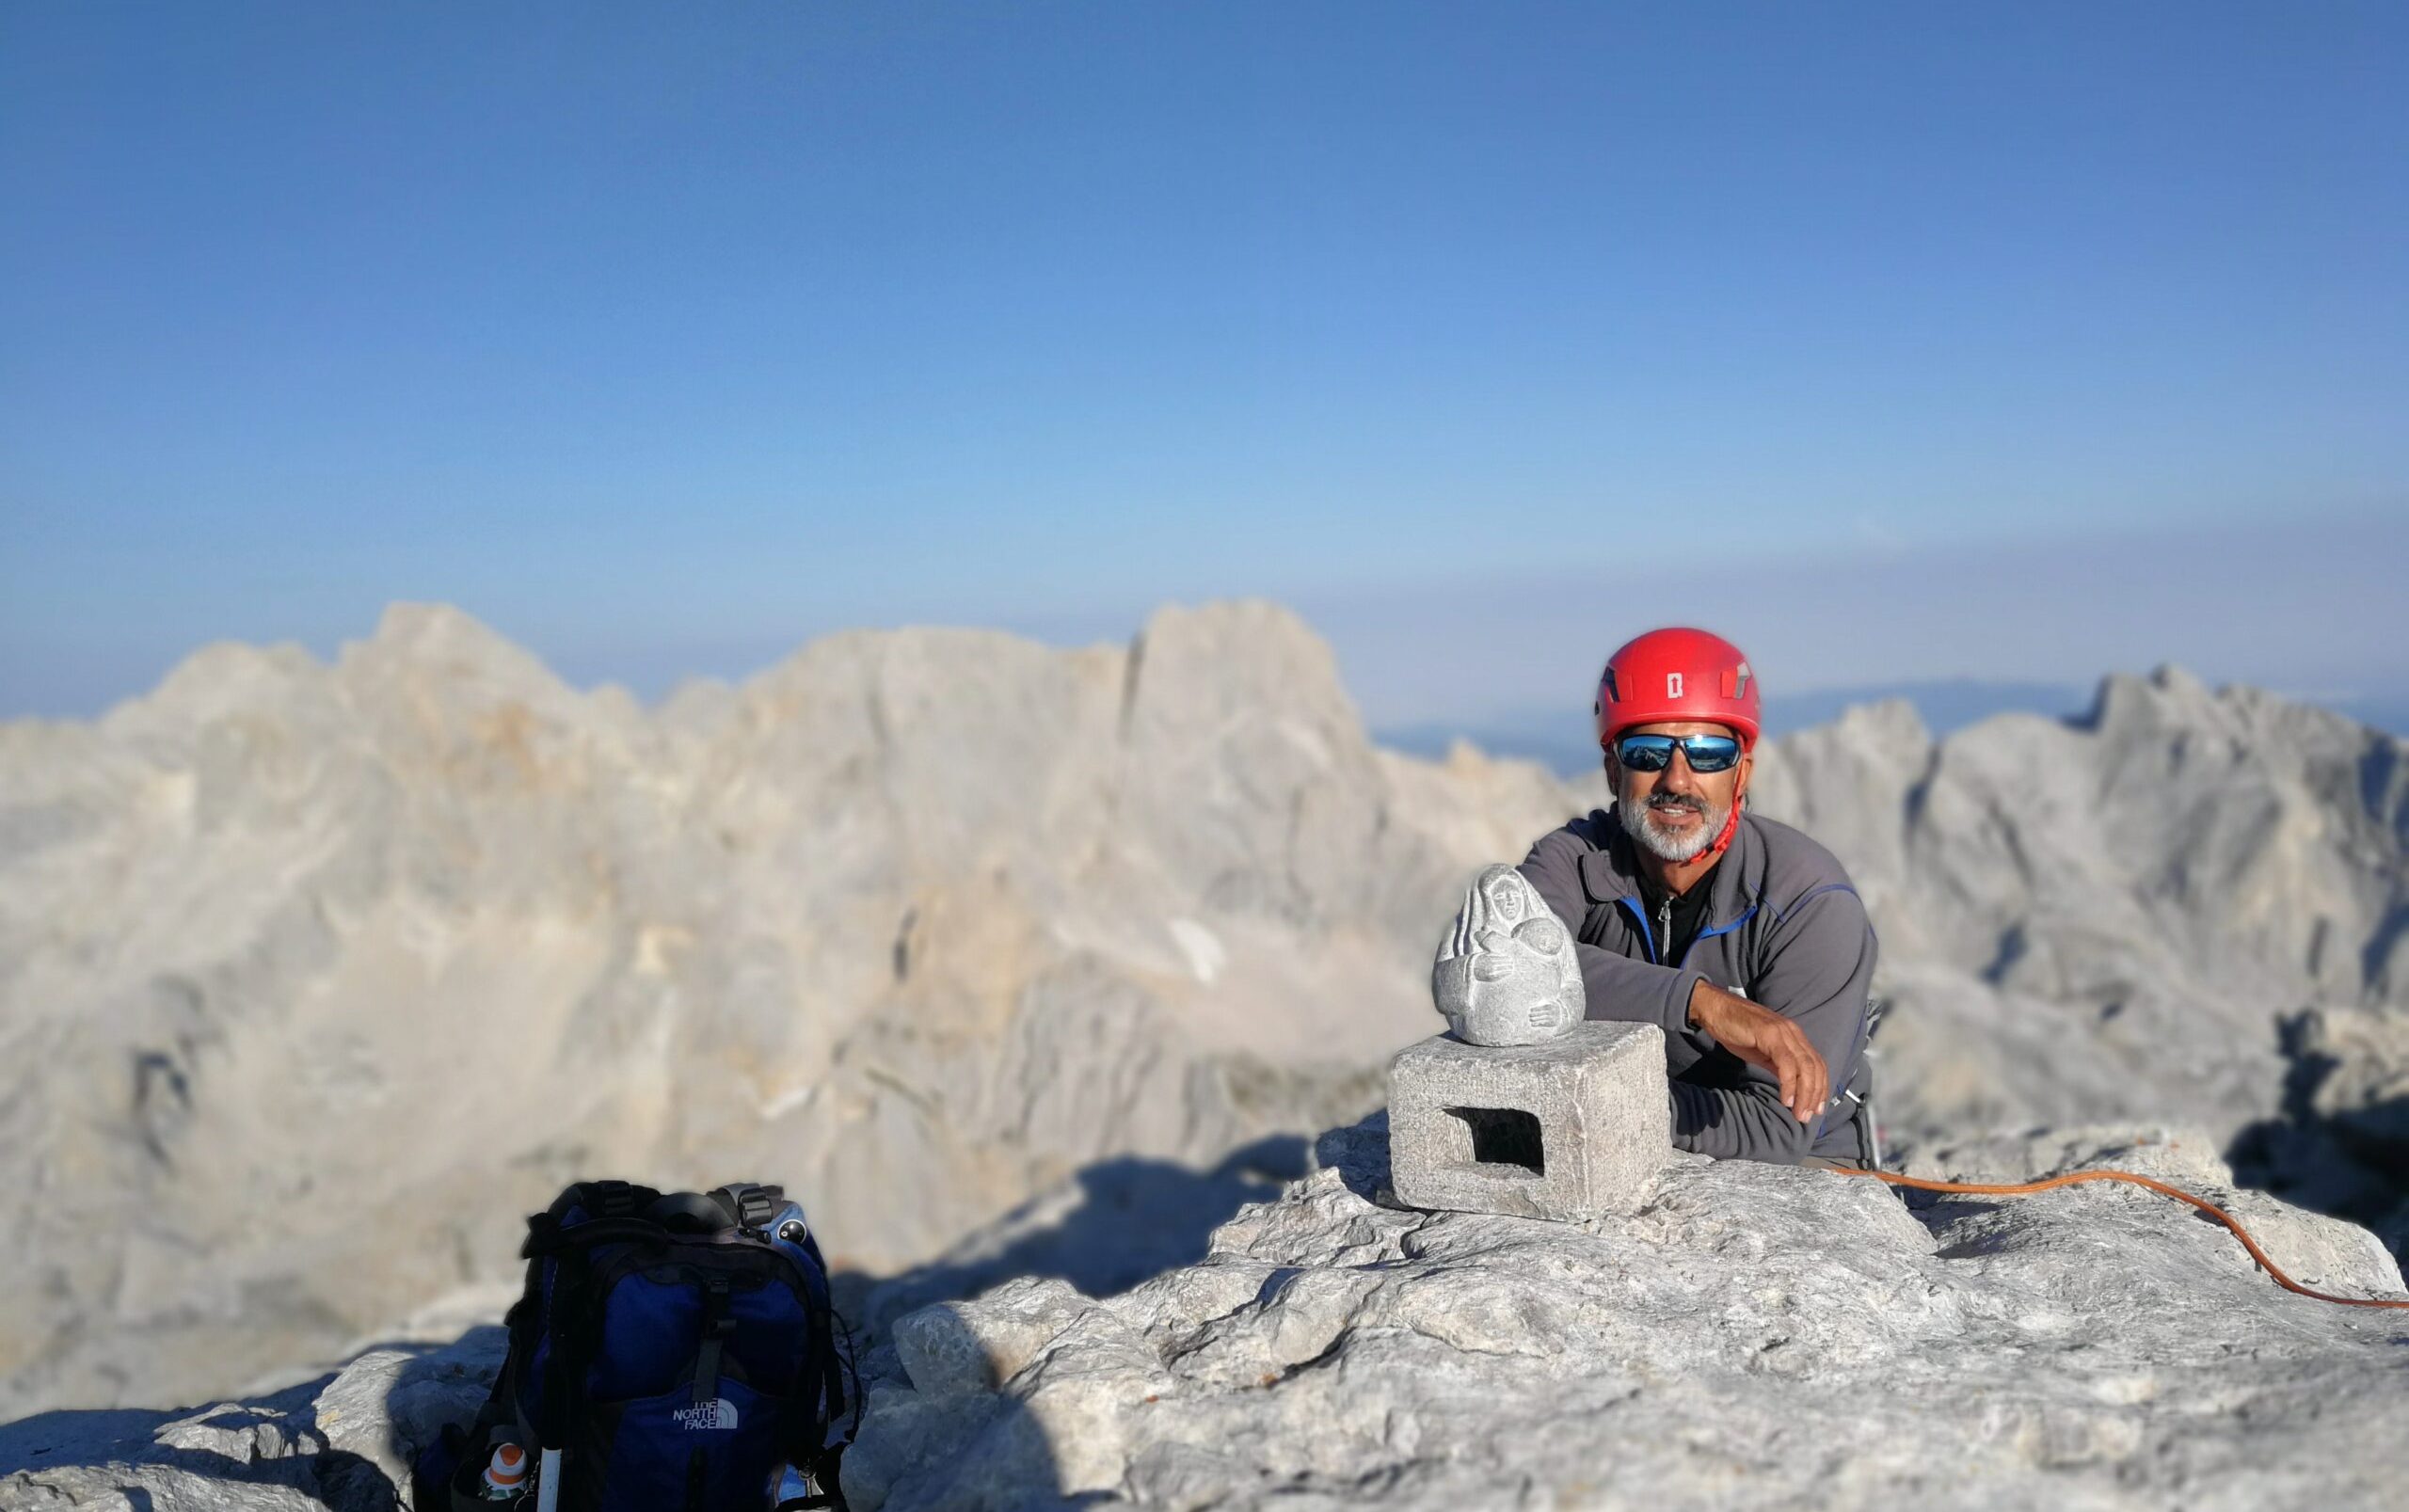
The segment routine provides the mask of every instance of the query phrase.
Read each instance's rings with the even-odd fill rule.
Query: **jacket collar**
[[[1731,845],[1703,881],[1710,891],[1705,927],[1714,931],[1729,927],[1750,906],[1758,890],[1748,880],[1762,870],[1763,844],[1754,817],[1744,810]],[[1611,807],[1592,814],[1593,830],[1604,836],[1605,845],[1581,854],[1578,867],[1586,892],[1593,902],[1614,904],[1624,899],[1643,899],[1635,842],[1623,829],[1617,811]]]

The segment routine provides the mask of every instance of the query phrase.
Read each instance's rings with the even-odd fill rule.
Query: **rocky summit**
[[[99,722],[0,724],[0,1506],[391,1505],[400,1455],[483,1393],[523,1217],[574,1177],[784,1181],[808,1204],[872,1352],[876,1394],[850,1469],[860,1506],[1003,1506],[1095,1495],[1149,1503],[1701,1504],[2381,1504],[2400,1499],[2401,1315],[2329,1307],[2274,1289],[2223,1231],[2148,1193],[2088,1186],[2003,1202],[1912,1199],[1825,1172],[1678,1164],[1637,1215],[1581,1224],[1406,1213],[1382,1201],[1379,1128],[1309,1141],[1380,1105],[1387,1058],[1432,1030],[1430,952],[1469,880],[1605,794],[1463,748],[1426,763],[1369,744],[1327,646],[1285,610],[1256,602],[1161,610],[1128,645],[1057,650],[990,631],[923,629],[832,635],[739,685],[697,684],[651,709],[613,689],[580,690],[456,610],[404,605],[329,663],[294,647],[210,646]],[[1910,1171],[2002,1177],[2109,1163],[2224,1196],[2304,1282],[2395,1289],[2409,1243],[2409,744],[2321,711],[2169,669],[2107,678],[2084,717],[1999,716],[1937,740],[1898,703],[1762,745],[1751,804],[1819,838],[1849,867],[1882,940],[1878,1108]]]
[[[844,1491],[857,1512],[946,1512],[1123,1504],[1173,1508],[1900,1507],[2228,1508],[2395,1506],[2409,1485],[2409,1313],[2344,1308],[2278,1290],[2223,1229],[2152,1193],[2093,1185],[2013,1200],[1898,1194],[1875,1181],[1808,1170],[1678,1156],[1635,1214],[1574,1222],[1398,1209],[1386,1193],[1386,1127],[1378,1116],[1318,1141],[1318,1168],[1217,1229],[1204,1256],[1112,1297],[1091,1297],[1059,1279],[1028,1279],[903,1314],[867,1362],[868,1411],[844,1462]],[[266,1398],[177,1413],[54,1414],[0,1430],[0,1508],[390,1508],[407,1481],[404,1466],[440,1424],[471,1411],[499,1362],[496,1330],[479,1329],[445,1349],[372,1351],[332,1376]],[[2298,1281],[2346,1296],[2401,1295],[2399,1268],[2363,1229],[2243,1190],[2197,1135],[2128,1127],[1987,1142],[1933,1156],[1928,1171],[1994,1181],[2105,1164],[2161,1177],[2228,1206]]]
[[[1377,1120],[1322,1140],[1326,1167],[1218,1230],[1205,1260],[1102,1300],[1034,1280],[899,1319],[843,1479],[853,1507],[904,1512],[1050,1505],[1081,1495],[1162,1507],[1747,1507],[1752,1506],[2233,1507],[2392,1505],[2409,1491],[2409,1313],[2343,1308],[2278,1290],[2225,1232],[2166,1199],[2132,1188],[2075,1187],[2020,1199],[1901,1198],[1871,1179],[1681,1156],[1638,1214],[1580,1222],[1404,1211],[1381,1203],[1386,1134]],[[2296,1280],[2347,1295],[2401,1295],[2398,1267],[2364,1230],[2244,1192],[2197,1138],[2128,1129],[2064,1139],[2051,1154],[2068,1168],[2108,1163],[2180,1183],[2234,1210]],[[1998,1178],[2004,1151],[1989,1150],[1954,1173]]]

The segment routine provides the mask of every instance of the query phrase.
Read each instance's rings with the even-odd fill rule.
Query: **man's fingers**
[[[1799,1123],[1810,1123],[1821,1110],[1828,1096],[1828,1075],[1822,1058],[1803,1032],[1788,1021],[1782,1021],[1777,1033],[1779,1064],[1779,1073],[1784,1103]]]
[[[1828,1074],[1821,1057],[1801,1034],[1801,1052],[1805,1064],[1802,1070],[1801,1100],[1796,1114],[1802,1123],[1810,1122],[1822,1111],[1829,1096]]]
[[[1794,1022],[1758,1005],[1747,1004],[1748,1011],[1735,1023],[1720,1024],[1718,1037],[1729,1050],[1777,1077],[1782,1106],[1802,1124],[1811,1123],[1820,1114],[1830,1095],[1829,1069],[1804,1031]]]
[[[1787,1040],[1777,1038],[1769,1047],[1769,1068],[1778,1078],[1780,1099],[1785,1108],[1795,1117],[1799,1097],[1803,1094],[1804,1067]]]
[[[1811,1122],[1824,1110],[1824,1099],[1828,1093],[1824,1076],[1824,1059],[1807,1041],[1807,1035],[1799,1035],[1799,1103],[1796,1113],[1800,1122]]]
[[[1802,1052],[1794,1049],[1793,1063],[1795,1068],[1795,1096],[1793,1105],[1793,1114],[1802,1124],[1810,1122],[1820,1102],[1815,1090],[1814,1056],[1811,1048]]]

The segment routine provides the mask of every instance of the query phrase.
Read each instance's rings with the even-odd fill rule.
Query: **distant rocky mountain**
[[[2409,743],[2332,714],[2241,687],[2213,692],[2177,668],[2145,678],[2111,676],[2078,720],[2003,715],[1935,741],[1903,702],[1863,708],[1770,748],[1754,788],[1762,810],[1822,836],[1846,862],[1876,921],[1886,970],[1877,985],[1895,1009],[1881,1035],[1890,1122],[1922,1138],[2002,1124],[2176,1118],[2228,1138],[2284,1110],[2288,1021],[2308,1013],[2357,1015],[2386,1027],[2409,1021]]]
[[[2003,712],[2025,712],[2055,717],[2077,713],[2084,707],[2085,690],[2072,685],[1960,678],[1891,683],[1766,696],[1762,711],[1767,735],[1777,737],[1830,722],[1856,706],[1894,701],[1907,702],[1930,732],[1940,736]],[[1427,721],[1377,727],[1375,739],[1405,754],[1437,757],[1461,739],[1492,755],[1535,761],[1566,777],[1582,777],[1597,765],[1598,754],[1587,708],[1575,697],[1557,708],[1511,711],[1468,721]]]
[[[1779,737],[1835,721],[1852,707],[1906,701],[1933,737],[1943,737],[2002,713],[2024,713],[2054,718],[2079,718],[2092,699],[2089,689],[2059,683],[1956,678],[1861,685],[1767,696],[1763,712],[1767,735]],[[1587,709],[1575,698],[1559,707],[1509,711],[1473,719],[1419,721],[1379,725],[1373,733],[1381,744],[1403,753],[1435,758],[1461,740],[1491,755],[1535,761],[1566,777],[1585,776],[1598,762]],[[2409,699],[2399,695],[2341,693],[2319,699],[2296,699],[2398,737],[2409,737]]]
[[[793,1186],[875,1313],[1033,1270],[1116,1287],[1194,1252],[1125,1232],[1189,1170],[1199,1211],[1277,1189],[1277,1145],[1373,1107],[1388,1053],[1436,1027],[1426,988],[1430,947],[1467,879],[1603,794],[1466,748],[1426,761],[1370,745],[1321,641],[1272,605],[1159,612],[1131,644],[1066,651],[975,630],[852,632],[816,642],[742,686],[696,685],[650,710],[616,691],[580,692],[456,611],[402,606],[329,666],[293,647],[212,646],[99,722],[0,724],[0,1138],[11,1287],[0,1292],[0,1419],[52,1406],[181,1402],[339,1358],[367,1337],[455,1332],[515,1287],[519,1220],[575,1175],[687,1185],[756,1175]],[[2109,681],[2082,720],[2002,716],[1936,740],[1903,704],[1866,708],[1764,749],[1761,805],[1826,839],[1858,875],[1884,943],[1886,1121],[1920,1149],[1995,1128],[2130,1120],[2193,1122],[2260,1161],[2253,1174],[2401,1233],[2397,1186],[2409,972],[2409,789],[2401,743],[2333,715],[2168,673]],[[1074,1255],[1055,1215],[1091,1213]]]
[[[896,1272],[1109,1156],[1204,1165],[1272,1131],[1305,1131],[1377,1104],[1385,1053],[1427,1031],[1428,947],[1468,873],[1562,819],[1563,792],[1537,770],[1469,756],[1432,766],[1373,750],[1319,640],[1284,610],[1239,604],[1158,613],[1129,645],[1061,652],[999,634],[932,629],[831,636],[741,687],[695,686],[651,712],[613,690],[583,693],[456,611],[401,606],[330,666],[291,647],[211,646],[99,723],[0,725],[0,1419],[52,1404],[170,1403],[327,1358],[452,1292],[510,1286],[521,1218],[581,1174],[704,1185],[757,1174],[805,1195],[838,1265],[869,1276]]]

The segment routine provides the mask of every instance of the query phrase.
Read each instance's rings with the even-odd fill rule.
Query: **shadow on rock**
[[[54,1410],[0,1425],[0,1506],[321,1508],[336,1512],[388,1512],[407,1504],[410,1460],[449,1422],[465,1420],[487,1393],[506,1341],[500,1328],[478,1326],[451,1343],[399,1342],[374,1344],[333,1371],[249,1400],[167,1409]]]
[[[883,1278],[847,1271],[832,1279],[838,1303],[867,1343],[883,1338],[895,1319],[928,1304],[968,1297],[1006,1281],[1024,1277],[1061,1279],[1090,1297],[1108,1296],[1204,1257],[1210,1233],[1247,1204],[1275,1198],[1284,1183],[1304,1174],[1312,1165],[1304,1138],[1285,1135],[1266,1138],[1233,1152],[1213,1168],[1202,1171],[1163,1160],[1131,1157],[1109,1158],[1082,1170],[1069,1183],[1032,1199],[926,1264]]]
[[[260,1404],[226,1404],[199,1410],[56,1410],[0,1426],[0,1506],[124,1506],[136,1509],[198,1505],[320,1506],[338,1512],[387,1512],[403,1503],[394,1477],[374,1460],[351,1450],[326,1446],[308,1421],[308,1396],[301,1397],[296,1413],[279,1409],[287,1395],[316,1391],[333,1377]],[[247,1496],[217,1496],[219,1488],[248,1488]],[[272,1488],[292,1492],[290,1498],[259,1495]],[[194,1480],[212,1488],[196,1501]]]
[[[2280,1115],[2245,1126],[2226,1154],[2238,1180],[2298,1205],[2356,1222],[2371,1230],[2403,1264],[2409,1264],[2409,1094],[2392,1090],[2409,1078],[2409,1022],[2356,1012],[2313,1010],[2286,1018],[2279,1026],[2279,1045],[2289,1063]]]
[[[1388,1108],[1382,1106],[1352,1124],[1332,1128],[1319,1135],[1315,1143],[1315,1159],[1320,1167],[1336,1170],[1345,1187],[1368,1202],[1382,1203],[1390,1199],[1391,1172]]]
[[[881,1432],[847,1456],[846,1480],[864,1493],[854,1504],[916,1506],[932,1498],[958,1506],[1079,1506],[1096,1499],[1120,1470],[1090,1463],[1084,1395],[1054,1382],[1013,1382],[1021,1345],[1042,1343],[1107,1363],[1145,1355],[1090,1301],[1204,1259],[1213,1230],[1317,1165],[1337,1167],[1349,1186],[1369,1196],[1387,1186],[1385,1114],[1309,1141],[1294,1134],[1257,1140],[1203,1171],[1165,1161],[1127,1157],[1099,1161],[927,1264],[884,1279],[845,1272],[833,1279],[863,1359],[863,1387],[901,1392],[910,1403],[883,1413]],[[53,1411],[0,1427],[0,1505],[169,1506],[225,1504],[385,1512],[410,1505],[410,1465],[447,1423],[467,1424],[486,1397],[507,1345],[503,1329],[487,1325],[443,1345],[402,1342],[367,1348],[335,1371],[247,1402],[165,1410]],[[917,1313],[906,1337],[889,1338],[895,1320]],[[985,1301],[962,1300],[1001,1287]]]
[[[0,1478],[26,1470],[45,1470],[104,1463],[128,1442],[148,1441],[161,1425],[190,1414],[188,1409],[104,1409],[51,1410],[0,1425]]]
[[[1025,1205],[936,1262],[879,1281],[854,1274],[854,1317],[864,1325],[863,1378],[871,1410],[844,1461],[844,1493],[854,1512],[1080,1507],[1116,1502],[1130,1469],[1125,1446],[1129,1414],[1177,1390],[1159,1353],[1133,1326],[1095,1300],[1205,1259],[1210,1234],[1247,1204],[1277,1198],[1284,1184],[1326,1168],[1366,1202],[1386,1197],[1390,1176],[1386,1109],[1307,1141],[1296,1136],[1270,1138],[1240,1149],[1205,1172],[1152,1159],[1111,1159],[1088,1168],[1063,1187]],[[1176,1479],[1183,1453],[1199,1461],[1194,1475],[1217,1475],[1219,1461],[1204,1451],[1157,1447],[1154,1474]]]
[[[1093,1403],[1062,1403],[1043,1383],[1013,1379],[1029,1358],[1094,1309],[1058,1280],[1007,1282],[982,1300],[928,1305],[897,1318],[891,1336],[867,1358],[864,1384],[875,1408],[843,1458],[842,1489],[852,1512],[917,1512],[920,1507],[1006,1508],[1077,1505],[1093,1498],[1075,1494],[1064,1470],[1064,1452],[1077,1463],[1083,1425],[1072,1420]],[[1118,1479],[1118,1466],[1094,1479]]]

